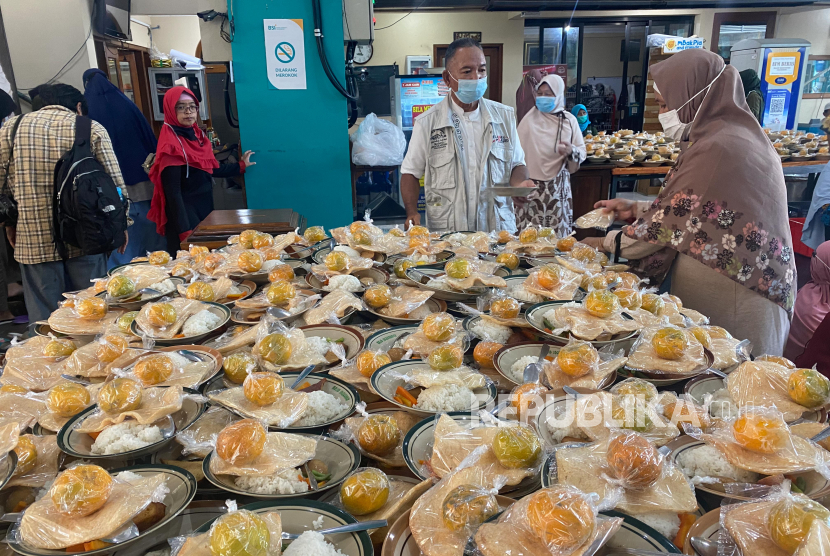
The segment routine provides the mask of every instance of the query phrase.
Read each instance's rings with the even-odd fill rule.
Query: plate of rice
[[[326,324],[300,326],[306,338],[307,343],[312,344],[315,349],[326,357],[332,365],[340,362],[331,351],[333,344],[340,344],[345,350],[347,359],[352,359],[363,349],[365,342],[363,335],[354,328],[342,325]]]
[[[210,469],[210,462],[214,453],[209,454],[203,461],[203,472],[207,480],[220,489],[238,495],[262,499],[279,499],[301,497],[318,494],[332,489],[340,485],[348,475],[360,466],[360,454],[356,446],[326,436],[303,434],[303,435],[317,440],[316,452],[313,459],[323,462],[331,476],[314,491],[302,474],[302,468],[278,470],[275,474],[264,476],[244,476],[216,475]]]
[[[316,276],[310,273],[306,275],[305,280],[311,289],[322,292],[328,292],[337,289],[344,289],[352,293],[362,292],[367,287],[377,284],[384,284],[388,283],[390,277],[388,272],[380,268],[370,268],[370,269],[355,271],[353,274],[334,276],[325,283]]]
[[[174,440],[175,434],[188,428],[203,414],[207,407],[207,402],[197,401],[193,396],[199,395],[196,391],[184,388],[184,393],[192,395],[183,397],[181,409],[171,415],[152,424],[142,425],[131,419],[110,426],[93,436],[89,434],[76,432],[75,429],[88,417],[99,410],[96,403],[68,420],[57,434],[57,442],[60,449],[68,455],[78,458],[97,460],[108,459],[129,460],[158,451]]]
[[[282,429],[275,427],[269,427],[272,431],[295,432],[322,432],[326,428],[344,419],[353,413],[356,405],[361,399],[354,387],[342,380],[327,374],[310,373],[295,390],[309,392],[308,406],[304,413],[289,427]],[[219,375],[205,385],[204,391],[205,395],[230,387],[239,387],[239,385],[226,383],[224,375]],[[294,382],[301,372],[279,372],[284,381],[286,388],[290,387]],[[230,408],[226,408],[244,418],[250,418],[250,415],[244,415]]]
[[[479,340],[493,342],[501,344],[507,344],[514,331],[512,327],[506,326],[498,323],[485,320],[478,316],[469,316],[462,321],[462,327],[476,336]]]
[[[372,556],[374,552],[370,538],[366,531],[324,536],[314,531],[356,523],[356,519],[346,512],[332,505],[314,500],[294,499],[283,501],[263,501],[246,505],[239,508],[261,514],[279,511],[284,532],[301,535],[297,540],[283,542],[282,556]],[[195,533],[208,533],[213,520],[198,528]]]
[[[570,336],[568,332],[561,334],[552,334],[550,325],[554,323],[547,322],[546,315],[548,312],[558,307],[573,302],[571,301],[548,301],[533,305],[526,310],[525,317],[530,325],[543,335],[552,339],[557,343],[561,345],[567,345]],[[609,339],[599,340],[591,340],[590,342],[595,348],[599,349],[609,345],[613,346],[614,351],[621,349],[628,351],[638,334],[637,330],[632,332],[616,334]],[[624,319],[629,320],[634,320],[626,313],[622,313]]]
[[[181,329],[180,334],[173,338],[154,338],[155,346],[175,346],[199,344],[213,333],[223,329],[230,319],[231,315],[231,309],[223,304],[212,302],[201,302],[204,307],[187,319]],[[142,336],[142,331],[134,319],[130,327],[131,332],[137,336]]]
[[[138,261],[126,263],[115,267],[111,269],[107,272],[107,276],[113,276],[121,271],[127,267],[138,265],[148,265],[150,264],[146,259]]]
[[[416,387],[408,390],[411,396],[417,399],[417,404],[411,407],[399,402],[395,399],[397,388],[406,386],[405,380],[395,375],[405,374],[412,369],[426,367],[426,363],[421,360],[402,360],[380,367],[371,377],[370,382],[373,389],[388,402],[392,403],[405,410],[423,415],[429,415],[439,413],[457,411],[478,411],[495,403],[497,392],[495,384],[489,381],[486,386],[472,390],[457,384],[450,384],[426,388]]]
[[[419,324],[409,324],[405,325],[382,329],[370,335],[365,342],[365,349],[371,350],[387,352],[397,344],[402,343],[403,339],[417,331]]]
[[[334,247],[334,251],[342,251],[350,255],[355,258],[368,258],[373,260],[378,263],[385,263],[387,260],[387,255],[381,252],[367,251],[363,251],[363,252],[353,249],[347,245],[338,245]],[[325,258],[332,250],[326,240],[325,246],[318,249],[313,253],[312,258],[315,263],[320,264],[324,264]]]
[[[305,261],[301,259],[286,258],[279,260],[274,259],[264,261],[261,269],[255,273],[235,274],[230,274],[229,277],[236,281],[249,281],[259,286],[265,285],[269,284],[268,276],[270,271],[276,266],[282,263],[288,264],[297,274]]]
[[[572,419],[565,419],[569,412],[573,412],[573,407],[576,399],[562,390],[557,389],[549,392],[546,396],[543,404],[540,408],[532,400],[528,408],[528,414],[533,415],[535,410],[535,428],[545,446],[552,446],[561,444],[565,442],[590,442],[589,438],[576,424]],[[573,388],[578,394],[589,394],[593,391],[583,388]]]
[[[175,294],[178,285],[185,282],[184,278],[176,277],[169,277],[162,281],[148,286],[150,288],[156,290],[157,293],[152,293],[140,294],[120,300],[116,300],[108,296],[107,291],[99,292],[96,296],[106,300],[109,306],[130,311],[137,311],[146,303],[157,300],[167,295]]]
[[[548,358],[555,358],[561,347],[548,342],[525,342],[502,347],[493,357],[493,361],[496,371],[508,381],[516,386],[524,383],[523,378],[524,369],[528,364],[536,362],[542,348],[546,345],[550,346]],[[607,384],[602,384],[600,389],[604,389],[615,381],[615,376],[612,372],[606,380]]]
[[[433,292],[435,298],[447,301],[474,301],[477,297],[486,293],[489,289],[483,286],[470,288],[466,290],[454,290],[444,281],[445,274],[443,267],[439,268],[428,268],[424,266],[419,266],[407,269],[406,274],[407,278],[412,281],[413,285],[421,289]],[[510,271],[505,267],[500,267],[494,274],[503,278],[509,275]],[[425,279],[427,283],[420,281]]]
[[[425,256],[421,255],[411,255],[409,256],[401,254],[389,256],[386,261],[385,266],[390,270],[394,267],[394,263],[400,259],[407,258],[416,261],[418,269],[438,269],[442,270],[447,262],[455,257],[455,253],[448,250],[444,250],[432,255]],[[423,260],[418,258],[423,256]]]
[[[367,306],[366,311],[378,318],[390,324],[399,326],[403,325],[418,324],[430,314],[434,313],[447,311],[447,304],[444,300],[438,299],[430,298],[421,306],[410,313],[408,318],[400,317],[394,317],[379,313]]]
[[[432,415],[413,426],[404,437],[402,445],[402,453],[407,466],[412,473],[421,480],[425,480],[433,476],[429,464],[432,457],[434,442],[436,415]],[[541,488],[541,482],[539,474],[528,478],[515,485],[503,487],[501,493],[513,499],[518,499]],[[445,414],[466,428],[471,428],[480,424],[480,420],[477,414],[466,412],[449,412]]]
[[[695,487],[701,505],[707,510],[719,507],[722,500],[727,497],[724,483],[742,483],[755,484],[765,476],[739,468],[729,463],[717,449],[691,437],[684,435],[665,445],[671,450],[670,457]],[[820,499],[830,494],[830,482],[815,471],[788,474],[794,485],[799,484],[804,487],[803,493],[812,499]],[[736,494],[729,494],[727,498],[742,501],[752,500],[752,496],[743,496]]]
[[[302,301],[295,307],[289,310],[289,316],[277,319],[287,324],[291,323],[299,319],[309,310],[316,306],[320,301],[303,303],[302,300],[318,294],[311,290],[307,289],[296,289],[297,298]],[[235,306],[231,312],[230,318],[233,322],[238,324],[255,325],[259,323],[262,317],[266,315],[268,307],[264,307],[252,309],[243,309]],[[355,310],[349,309],[346,314],[351,315]]]

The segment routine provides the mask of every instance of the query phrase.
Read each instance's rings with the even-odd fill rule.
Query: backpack
[[[126,210],[119,191],[111,177],[93,155],[91,149],[91,118],[76,116],[75,136],[73,147],[65,152],[56,164],[54,172],[53,225],[53,234],[58,252],[62,259],[67,259],[67,244],[80,248],[84,255],[95,255],[111,252],[124,244],[127,227]]]

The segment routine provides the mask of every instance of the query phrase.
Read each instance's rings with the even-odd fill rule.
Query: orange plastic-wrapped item
[[[49,495],[57,510],[66,517],[77,518],[89,515],[101,508],[106,502],[112,490],[113,480],[109,473],[98,465],[78,465],[66,470],[57,477],[49,491]]]
[[[268,287],[266,293],[266,297],[269,303],[273,305],[278,305],[283,304],[296,297],[296,289],[294,285],[286,280],[281,279],[272,282]]]
[[[272,542],[270,530],[267,522],[256,513],[245,510],[239,510],[230,512],[221,516],[211,525],[209,533],[209,553],[213,556],[266,556],[271,554],[270,546]],[[273,542],[279,543],[281,539],[274,539]]]
[[[781,416],[767,411],[750,409],[739,415],[732,424],[732,431],[735,441],[741,446],[752,451],[767,454],[772,454],[786,447],[789,440],[789,432],[786,424]]]
[[[148,386],[159,384],[167,380],[172,374],[175,369],[172,359],[165,354],[153,354],[138,361],[134,367],[133,372],[143,385]]]
[[[99,409],[106,413],[121,413],[138,409],[140,407],[142,398],[142,388],[140,384],[133,380],[125,378],[118,378],[104,384],[99,392],[97,401]]]
[[[103,318],[107,314],[108,308],[107,304],[104,299],[96,297],[88,297],[75,302],[75,311],[79,318],[87,320],[98,320]]]
[[[381,414],[368,415],[358,429],[356,436],[360,447],[368,453],[378,456],[385,456],[391,453],[397,448],[401,441],[402,437],[401,431],[396,421],[392,416]]]
[[[185,296],[189,299],[212,302],[216,300],[215,292],[210,284],[203,282],[197,282],[192,283],[187,287]]]
[[[148,254],[148,262],[152,265],[164,265],[170,262],[171,259],[170,254],[165,251],[156,251]]]
[[[542,454],[542,445],[537,435],[529,426],[521,425],[516,426],[500,427],[492,442],[492,448],[498,462],[503,466],[509,469],[516,469],[533,468],[538,464]]]
[[[473,356],[475,361],[483,368],[494,368],[494,364],[493,360],[496,353],[505,346],[495,342],[483,341],[478,343],[474,349]]]
[[[257,349],[260,356],[266,361],[273,364],[284,364],[290,359],[292,351],[292,346],[290,341],[284,334],[274,333],[264,337],[257,343]]]
[[[600,360],[599,354],[590,342],[579,341],[572,338],[568,344],[561,349],[557,355],[557,362],[562,372],[571,377],[580,377],[597,370],[599,366]]]
[[[460,345],[452,344],[445,344],[437,347],[430,352],[427,358],[428,364],[432,369],[440,371],[449,371],[461,367],[463,363],[463,358],[464,352]]]
[[[51,357],[67,357],[73,353],[77,349],[74,343],[70,339],[52,338],[43,348],[42,353],[44,356]]]
[[[377,309],[387,306],[392,301],[392,290],[387,284],[375,284],[366,289],[363,299],[370,307]]]
[[[558,486],[544,489],[530,496],[527,502],[526,515],[531,531],[546,545],[560,551],[571,552],[586,542],[594,533],[596,526],[596,510],[587,496],[575,489]]]
[[[325,231],[322,226],[312,226],[307,228],[303,234],[304,239],[308,242],[312,244],[317,243],[324,240],[327,236]]]
[[[281,397],[285,389],[283,378],[275,373],[263,372],[249,374],[244,380],[243,385],[243,391],[246,399],[260,406],[266,406],[271,404]]]
[[[107,334],[98,339],[98,346],[96,350],[96,356],[102,363],[110,363],[114,361],[124,354],[128,347],[128,341],[124,336],[116,334]]]
[[[253,273],[258,271],[262,268],[263,262],[263,258],[261,254],[256,251],[244,251],[237,256],[237,265],[242,272],[249,273]]]
[[[512,253],[500,253],[496,258],[496,262],[503,265],[507,267],[512,271],[517,269],[520,263],[520,259],[516,254]]]
[[[269,282],[274,282],[281,280],[289,281],[295,279],[295,274],[293,268],[287,264],[277,264],[269,273],[268,278]]]
[[[47,394],[46,405],[49,411],[61,417],[70,417],[85,409],[91,402],[89,391],[83,386],[77,383],[63,382],[52,387]]]
[[[442,507],[442,516],[444,525],[452,531],[458,531],[474,529],[485,521],[498,513],[500,509],[496,498],[492,491],[473,485],[460,485],[449,492],[443,502]]]
[[[377,369],[392,362],[391,359],[387,353],[381,351],[363,350],[356,358],[356,365],[359,372],[366,377],[371,377]]]
[[[606,318],[621,311],[622,308],[618,297],[608,290],[594,290],[588,294],[584,302],[585,309],[592,315],[601,318]]]
[[[443,312],[429,314],[423,321],[421,326],[427,339],[434,342],[445,342],[449,340],[455,332],[455,319],[450,314]]]
[[[226,426],[219,434],[216,440],[216,452],[218,457],[231,464],[237,466],[252,462],[263,452],[266,440],[266,429],[260,422],[252,419],[244,419]]]
[[[257,230],[250,229],[242,231],[238,238],[240,247],[247,249],[253,249],[253,241],[256,236],[259,232]]]
[[[358,516],[368,514],[378,510],[384,506],[389,496],[390,488],[390,481],[384,472],[376,468],[359,468],[350,474],[340,486],[340,502],[349,513]]]
[[[257,368],[257,362],[255,357],[248,351],[241,351],[229,355],[223,360],[224,376],[230,381],[237,384],[241,384],[250,373],[254,372]]]
[[[613,437],[608,445],[606,458],[613,477],[617,480],[626,488],[642,490],[651,486],[662,476],[664,458],[653,444],[642,436],[634,432],[622,432]]]
[[[468,259],[461,258],[454,258],[445,264],[444,269],[448,277],[455,279],[462,279],[467,278],[473,273],[473,266]]]

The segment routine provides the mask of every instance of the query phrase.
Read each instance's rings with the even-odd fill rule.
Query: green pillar
[[[232,44],[234,73],[241,140],[244,149],[256,151],[254,159],[257,163],[245,176],[248,207],[252,209],[290,208],[306,217],[309,225],[322,225],[328,228],[345,225],[353,220],[346,101],[326,77],[317,52],[311,0],[234,0],[235,37]],[[265,19],[301,19],[305,46],[306,89],[275,89],[269,81],[266,62]],[[340,0],[321,0],[325,48],[333,72],[344,82],[344,57],[342,5]]]

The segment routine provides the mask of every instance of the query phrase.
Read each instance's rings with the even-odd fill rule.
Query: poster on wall
[[[414,125],[415,120],[433,106],[445,98],[450,91],[440,76],[413,76],[411,77],[402,77],[397,80],[399,89],[397,95],[400,100],[401,126],[405,129],[411,129]]]
[[[304,40],[303,19],[264,19],[264,25],[267,73],[270,88],[277,89],[306,89],[306,74]]]

